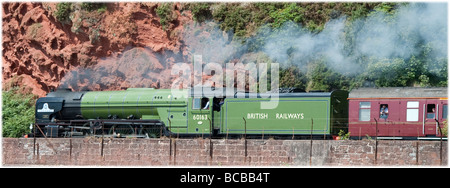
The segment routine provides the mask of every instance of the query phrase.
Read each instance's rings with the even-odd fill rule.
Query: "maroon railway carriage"
[[[395,87],[393,88],[361,88],[352,90],[349,94],[349,130],[351,138],[359,139],[378,136],[378,138],[401,139],[407,138],[432,137],[440,137],[437,120],[442,129],[443,125],[443,121],[447,121],[448,107],[447,88],[423,88],[407,87],[401,88]]]

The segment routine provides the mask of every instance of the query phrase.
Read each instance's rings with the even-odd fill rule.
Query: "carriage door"
[[[438,119],[438,110],[439,108],[435,101],[427,101],[425,105],[424,103],[424,121],[423,119],[424,133],[425,135],[429,135],[436,136],[437,134],[437,125],[435,119]]]

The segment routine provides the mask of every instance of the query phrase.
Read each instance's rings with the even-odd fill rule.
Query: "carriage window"
[[[443,110],[442,119],[447,119],[447,115],[448,113],[447,109],[447,105],[443,105]]]
[[[406,120],[409,121],[418,121],[419,119],[419,102],[415,102],[417,101],[413,102],[407,102],[407,109]]]
[[[369,102],[360,102],[359,107],[360,105],[359,114],[359,121],[370,121],[370,111],[371,103]]]
[[[201,99],[199,98],[193,98],[193,104],[192,109],[200,109],[201,105]]]
[[[436,109],[435,108],[435,104],[427,104],[427,119],[434,119],[435,117],[435,113]]]
[[[383,119],[387,119],[388,117],[389,112],[388,111],[388,104],[381,104],[380,107],[380,118]]]

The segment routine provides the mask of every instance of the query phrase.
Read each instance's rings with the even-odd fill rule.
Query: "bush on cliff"
[[[30,124],[34,122],[35,108],[35,102],[37,97],[29,92],[27,94],[23,94],[23,88],[13,87],[7,91],[2,92],[3,97],[2,116],[2,133],[3,137],[21,137],[26,134],[30,132]]]

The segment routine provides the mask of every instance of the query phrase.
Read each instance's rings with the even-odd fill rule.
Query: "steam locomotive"
[[[130,88],[122,91],[89,91],[73,92],[69,89],[60,89],[54,92],[50,92],[46,97],[40,98],[36,101],[35,125],[30,136],[43,137],[77,137],[94,136],[117,137],[142,137],[146,138],[166,136],[191,137],[205,136],[218,137],[240,136],[253,137],[311,138],[330,139],[347,132],[353,138],[360,138],[370,136],[398,138],[440,136],[439,126],[447,119],[447,88],[363,88],[353,90],[350,94],[346,91],[279,93],[276,98],[270,93],[256,93],[234,92],[230,94],[223,89],[197,88],[179,90],[175,93],[169,89],[137,88]],[[262,103],[275,104],[270,108],[261,108]],[[380,109],[383,105],[389,112],[380,115]]]

